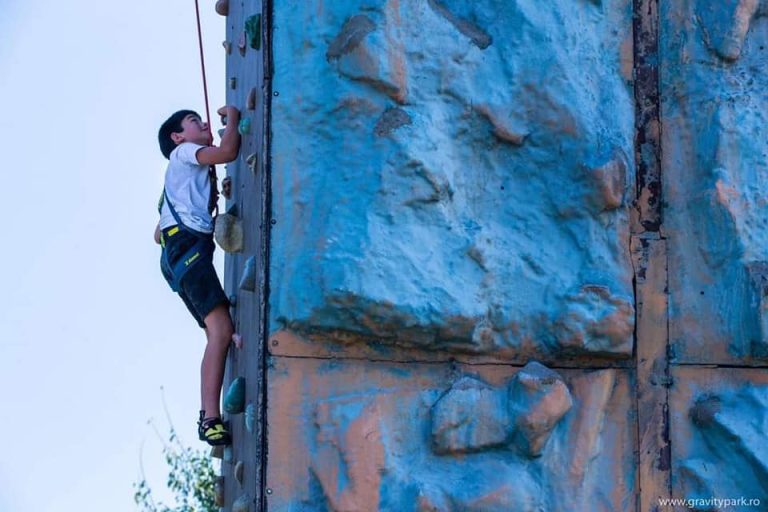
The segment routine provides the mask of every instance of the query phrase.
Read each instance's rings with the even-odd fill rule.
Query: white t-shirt
[[[208,205],[210,193],[210,181],[208,173],[208,166],[199,164],[196,157],[197,151],[206,146],[184,141],[171,152],[165,178],[165,189],[168,197],[185,226],[207,234],[213,232],[213,220],[211,215],[208,211]],[[177,223],[164,199],[161,210],[160,228],[164,229]]]

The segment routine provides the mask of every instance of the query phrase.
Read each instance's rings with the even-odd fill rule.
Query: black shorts
[[[212,235],[206,242],[212,245],[207,257],[201,258],[192,265],[183,276],[180,285],[179,295],[186,306],[201,328],[205,328],[204,318],[216,307],[221,304],[229,305],[228,299],[216,274],[212,259],[214,242]],[[167,233],[176,227],[172,226],[163,230],[164,251],[167,255],[167,261],[161,257],[161,272],[170,286],[174,282],[171,269],[195,243],[199,241],[198,237],[193,234],[183,230],[179,230],[169,237]]]

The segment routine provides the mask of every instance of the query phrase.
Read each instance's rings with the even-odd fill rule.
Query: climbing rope
[[[201,65],[204,94],[206,114],[206,119],[210,131],[211,123],[208,96],[207,83],[205,67],[204,53],[203,49],[202,32],[201,26],[199,4],[198,0],[195,0],[195,8],[196,12],[197,28],[199,47]]]
[[[206,115],[206,121],[212,136],[211,127],[211,122],[209,106],[207,83],[205,65],[199,5],[198,0],[195,0],[195,7],[200,58]],[[211,192],[209,198],[209,211],[218,213],[218,193],[217,178],[215,166],[211,165],[209,168],[209,177],[211,184]]]

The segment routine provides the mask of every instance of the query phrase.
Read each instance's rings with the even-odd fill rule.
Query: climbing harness
[[[181,290],[181,281],[186,274],[192,267],[196,263],[204,260],[212,255],[214,250],[214,246],[211,235],[199,232],[189,227],[184,224],[176,211],[167,195],[167,191],[164,189],[163,201],[167,204],[177,224],[163,234],[161,232],[161,240],[162,252],[161,256],[163,266],[170,272],[171,280],[171,287],[173,291],[178,292]],[[184,252],[175,264],[171,264],[166,246],[166,239],[178,234],[182,230],[191,234],[196,238],[194,245]]]

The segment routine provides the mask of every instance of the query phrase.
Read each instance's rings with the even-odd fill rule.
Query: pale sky
[[[195,424],[199,403],[199,366],[205,336],[159,274],[159,249],[152,240],[165,163],[155,140],[160,123],[172,112],[185,107],[204,111],[194,15],[194,0],[135,0],[131,2],[94,2],[90,0],[0,0],[0,139],[5,161],[1,168],[5,203],[4,242],[0,257],[0,384],[4,406],[0,421],[0,512],[134,512],[132,483],[138,479],[140,450],[151,485],[162,490],[166,474],[160,444],[147,421],[152,417],[164,435],[167,431],[159,388],[163,386],[175,426],[186,444],[204,448],[196,438]],[[214,12],[214,0],[200,0],[213,115],[224,99],[224,19]]]

